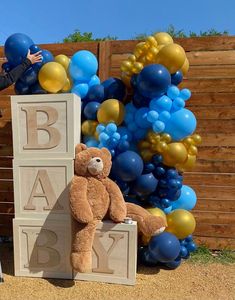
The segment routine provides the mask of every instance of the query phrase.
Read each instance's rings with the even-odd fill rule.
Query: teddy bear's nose
[[[101,160],[100,159],[96,159],[96,162],[100,162]]]

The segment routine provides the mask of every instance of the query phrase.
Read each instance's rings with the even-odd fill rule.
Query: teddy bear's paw
[[[92,255],[90,251],[86,251],[88,252],[80,252],[82,253],[73,252],[71,255],[71,259],[72,267],[77,271],[83,273],[90,273],[92,270]]]
[[[155,231],[154,235],[158,235],[162,233],[165,229],[167,227],[163,227],[159,228],[159,229]]]

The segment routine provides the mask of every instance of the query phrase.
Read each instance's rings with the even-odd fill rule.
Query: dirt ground
[[[185,262],[177,269],[173,271],[159,270],[152,268],[140,267],[138,271],[136,285],[134,286],[129,286],[79,281],[46,279],[15,277],[13,275],[12,252],[10,251],[1,252],[1,259],[4,276],[4,283],[0,285],[0,300],[60,300],[110,300],[119,300],[126,299],[130,300],[135,299],[152,300],[179,300],[191,299],[210,300],[229,300],[235,299],[235,265],[210,264],[202,265]]]

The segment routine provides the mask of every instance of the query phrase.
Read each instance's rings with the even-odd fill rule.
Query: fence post
[[[107,79],[110,75],[111,59],[111,41],[104,41],[99,43],[98,53],[99,63],[99,69],[98,74],[101,81],[103,81]]]

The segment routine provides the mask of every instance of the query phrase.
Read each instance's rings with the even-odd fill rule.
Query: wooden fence
[[[210,247],[216,249],[228,247],[235,250],[235,50],[235,37],[205,37],[201,38],[174,39],[186,50],[190,64],[190,70],[180,87],[188,87],[192,92],[192,97],[186,104],[196,115],[198,122],[197,132],[202,136],[203,142],[199,149],[199,156],[196,167],[193,172],[184,173],[184,183],[194,188],[198,197],[197,205],[193,212],[197,222],[195,236],[197,242],[206,244]],[[0,235],[8,235],[12,233],[12,219],[14,215],[12,169],[12,146],[11,117],[9,95],[14,93],[12,87],[0,93],[0,107],[3,111],[3,116],[0,120]],[[63,54],[70,56],[78,50],[85,49],[92,51],[97,57],[99,61],[99,76],[103,80],[111,76],[120,76],[120,62],[132,52],[137,41],[108,41],[97,43],[75,43],[42,45],[42,47],[51,51],[54,55]],[[4,61],[3,48],[0,48],[1,61]]]

